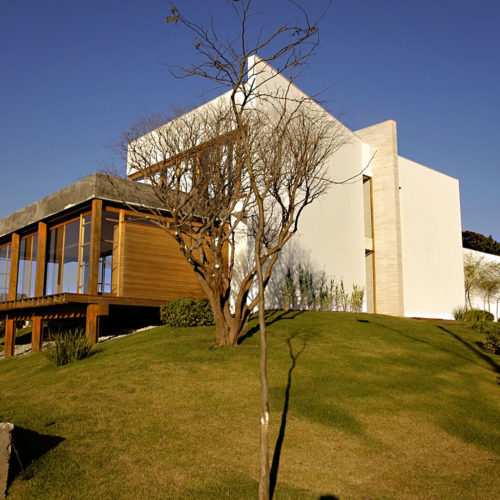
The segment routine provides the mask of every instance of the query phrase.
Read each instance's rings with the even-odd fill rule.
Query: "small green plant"
[[[284,282],[280,288],[280,291],[282,300],[283,308],[287,310],[294,309],[296,308],[297,292],[295,283],[293,270],[288,267]]]
[[[214,317],[208,299],[203,299],[182,298],[184,299],[175,299],[160,308],[160,318],[165,325],[173,327],[183,327],[206,326],[214,324]]]
[[[60,331],[55,333],[53,332],[49,334],[49,341],[45,349],[45,352],[49,360],[55,365],[60,366],[89,357],[92,351],[93,347],[87,343],[85,332],[80,328],[72,330]]]
[[[282,283],[279,289],[281,294],[281,302],[284,309],[331,311],[341,311],[362,312],[365,293],[364,288],[354,284],[350,294],[346,289],[343,280],[337,281],[333,278],[329,278],[324,271],[320,274],[316,273],[305,265],[299,263],[295,270],[289,267]]]
[[[495,354],[500,355],[500,330],[496,329],[495,331],[491,331],[486,334],[486,338],[484,342],[484,349],[488,352],[494,353]]]
[[[488,311],[483,310],[479,309],[470,309],[463,307],[458,307],[453,310],[452,314],[455,320],[469,322],[490,322],[494,321],[494,315]]]
[[[360,287],[354,284],[353,287],[352,293],[350,297],[350,310],[353,312],[360,312],[362,311],[364,296],[365,291],[363,287]]]
[[[473,329],[481,333],[485,336],[485,341],[482,343],[482,347],[485,351],[496,354],[500,354],[500,325],[492,322],[477,322],[470,326]]]

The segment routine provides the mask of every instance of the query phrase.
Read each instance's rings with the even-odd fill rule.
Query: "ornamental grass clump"
[[[183,327],[208,326],[214,324],[214,318],[208,299],[198,299],[185,298],[181,299],[175,299],[160,308],[160,318],[165,325],[172,327]]]
[[[455,320],[469,322],[490,322],[494,321],[494,315],[488,311],[479,309],[472,309],[464,307],[457,307],[452,313]]]
[[[49,335],[49,342],[45,350],[46,355],[51,362],[57,366],[62,366],[70,363],[74,361],[83,359],[89,357],[92,351],[93,347],[87,343],[85,332],[80,327],[78,329],[54,332]]]

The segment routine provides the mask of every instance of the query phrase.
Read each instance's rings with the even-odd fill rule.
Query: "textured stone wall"
[[[355,132],[362,141],[370,145],[371,153],[375,155],[372,162],[373,208],[374,257],[375,277],[376,313],[400,316],[404,316],[402,254],[399,185],[397,138],[396,124],[392,119]]]
[[[12,432],[14,428],[13,424],[7,423],[0,423],[0,498],[5,498],[6,493],[10,458],[12,445]]]

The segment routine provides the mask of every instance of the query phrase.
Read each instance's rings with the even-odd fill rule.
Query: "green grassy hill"
[[[498,499],[500,460],[500,356],[486,355],[478,348],[479,335],[453,322],[438,324],[373,315],[341,313],[277,313],[269,317],[272,455],[275,451],[273,476],[278,478],[274,498],[320,498],[323,494],[343,499],[424,498]],[[249,337],[238,348],[210,349],[214,333],[212,328],[184,329],[159,328],[101,344],[94,356],[65,367],[54,368],[42,353],[0,361],[0,421],[9,421],[61,441],[27,467],[25,478],[21,474],[11,483],[9,499],[48,498],[255,498],[257,493],[259,430],[258,334],[253,323]]]

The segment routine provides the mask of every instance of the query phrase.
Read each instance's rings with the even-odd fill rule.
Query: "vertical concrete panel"
[[[380,313],[400,316],[404,315],[401,231],[400,210],[396,123],[390,120],[355,132],[358,137],[370,146],[372,154],[376,153],[372,162],[373,208],[374,258],[375,275],[376,305],[376,312]]]

